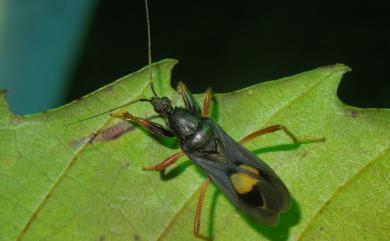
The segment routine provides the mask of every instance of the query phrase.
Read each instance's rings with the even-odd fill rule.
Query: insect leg
[[[179,81],[177,88],[178,92],[182,95],[184,103],[186,108],[190,110],[194,113],[200,113],[199,109],[196,104],[193,98],[191,93],[183,82]]]
[[[208,88],[205,93],[204,96],[203,104],[202,115],[203,117],[207,117],[209,113],[210,104],[213,97],[213,92],[211,88]]]
[[[146,167],[142,168],[145,170],[148,170],[159,171],[163,170],[174,163],[180,158],[185,155],[184,152],[180,151],[172,155],[166,159],[162,162],[154,166]]]
[[[298,138],[286,127],[282,125],[272,125],[274,126],[270,126],[263,129],[261,129],[250,134],[240,140],[239,143],[242,144],[247,142],[258,136],[270,133],[277,131],[282,130],[292,139],[294,143],[296,143],[298,142]]]
[[[200,234],[200,224],[201,216],[202,206],[204,199],[205,193],[207,189],[210,179],[208,176],[203,183],[201,187],[199,197],[197,202],[195,218],[194,225],[193,233],[195,236],[204,240],[210,241],[211,239]]]
[[[126,112],[122,112],[118,113],[110,113],[111,116],[114,117],[129,121],[134,122],[145,127],[146,128],[155,135],[169,137],[173,137],[174,135],[171,131],[167,129],[163,126],[157,123],[148,120],[143,118],[137,117],[134,115],[130,113]]]

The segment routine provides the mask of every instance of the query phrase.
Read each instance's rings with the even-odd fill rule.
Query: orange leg
[[[194,113],[200,113],[199,110],[199,109],[194,100],[191,93],[184,83],[180,81],[179,82],[177,88],[178,92],[181,94],[185,105],[187,109],[191,110]]]
[[[208,88],[205,93],[204,98],[203,104],[202,115],[203,117],[207,117],[209,113],[210,104],[213,97],[213,92],[211,88]]]
[[[114,117],[129,121],[134,122],[145,127],[146,128],[155,135],[169,137],[173,137],[174,135],[171,131],[167,129],[163,126],[159,124],[143,118],[138,117],[133,114],[126,112],[123,112],[119,113],[110,113],[111,116]]]
[[[210,241],[211,239],[200,234],[200,224],[201,216],[202,206],[204,199],[205,193],[207,189],[210,179],[208,176],[203,183],[200,190],[200,194],[198,200],[196,208],[196,213],[195,217],[193,233],[195,236],[204,240]]]
[[[282,130],[292,139],[294,143],[302,143],[300,144],[306,143],[321,142],[325,141],[325,138],[315,138],[311,139],[299,140],[298,139],[288,128],[282,125],[274,125],[254,132],[243,138],[238,142],[241,144],[243,144],[249,141],[258,136],[270,133],[277,131]]]
[[[145,170],[147,170],[160,171],[166,169],[166,168],[174,163],[180,158],[185,155],[184,152],[180,151],[172,155],[166,159],[162,162],[154,166],[146,167],[142,168]]]
[[[290,131],[285,126],[281,125],[274,125],[254,132],[243,138],[238,142],[241,144],[243,144],[249,141],[258,136],[270,133],[277,131],[282,130],[292,139],[294,143],[296,143],[298,142],[298,138]]]

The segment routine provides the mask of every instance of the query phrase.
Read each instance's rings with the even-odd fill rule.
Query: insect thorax
[[[201,117],[186,109],[178,107],[176,107],[172,115],[168,116],[168,123],[170,128],[175,134],[180,141],[181,146],[185,149],[193,150],[197,150],[207,145],[209,141],[212,136],[210,132],[211,125],[210,124],[211,119],[207,118]]]

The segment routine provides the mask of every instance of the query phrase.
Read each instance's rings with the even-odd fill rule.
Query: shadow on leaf
[[[302,144],[300,143],[294,143],[290,144],[284,144],[273,146],[263,147],[259,149],[253,150],[250,151],[257,155],[265,153],[276,152],[286,151],[290,151],[298,149]]]
[[[187,160],[182,163],[176,166],[168,172],[166,172],[166,169],[160,171],[160,177],[163,181],[167,181],[175,178],[181,174],[189,167],[193,164],[192,161],[188,160]]]
[[[301,217],[301,212],[298,204],[292,196],[292,204],[291,208],[287,213],[281,214],[278,226],[270,228],[268,227],[258,225],[260,224],[255,223],[250,219],[243,214],[241,214],[245,219],[256,231],[260,233],[267,238],[272,241],[284,241],[288,239],[289,233],[289,229],[298,224]]]
[[[245,214],[240,211],[240,210],[236,208],[237,212],[239,213],[242,218],[243,222],[247,222],[251,227],[266,238],[271,241],[283,241],[288,240],[289,234],[289,229],[298,224],[301,218],[301,212],[298,204],[292,196],[292,205],[289,211],[286,213],[281,214],[278,226],[274,227],[266,227],[256,223]],[[212,196],[210,212],[209,219],[210,220],[208,229],[209,237],[213,238],[215,234],[215,224],[217,201],[221,193],[219,190],[216,190]]]

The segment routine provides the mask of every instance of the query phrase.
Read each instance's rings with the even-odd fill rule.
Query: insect
[[[168,128],[146,119],[138,117],[127,112],[114,113],[110,116],[137,123],[156,135],[160,136],[177,138],[182,150],[169,157],[162,162],[154,166],[143,168],[147,170],[161,171],[174,163],[181,157],[185,155],[206,172],[208,176],[202,185],[196,208],[194,231],[195,236],[208,240],[208,238],[200,235],[200,218],[203,200],[210,179],[228,198],[233,203],[256,222],[266,226],[273,226],[277,224],[280,213],[288,211],[291,205],[291,198],[288,190],[283,182],[267,164],[241,145],[258,136],[280,130],[284,131],[295,143],[298,139],[285,127],[281,125],[275,125],[256,131],[237,142],[230,137],[215,121],[208,116],[212,93],[210,88],[205,93],[202,112],[197,108],[191,94],[183,83],[179,83],[178,89],[184,100],[185,107],[173,107],[168,97],[159,97],[151,84],[154,96],[149,99],[144,99],[140,101],[146,101],[151,103],[157,113],[168,120]]]
[[[256,222],[262,225],[269,226],[277,225],[280,214],[288,211],[291,206],[291,197],[285,184],[268,165],[254,154],[246,149],[242,145],[258,136],[282,130],[291,138],[294,143],[298,143],[297,137],[283,125],[275,125],[258,130],[237,141],[231,138],[209,115],[213,93],[211,88],[207,89],[204,95],[202,111],[198,108],[190,92],[183,82],[179,82],[177,89],[183,99],[184,107],[173,106],[169,98],[164,96],[159,96],[153,85],[150,28],[148,2],[145,0],[148,37],[148,57],[150,77],[150,87],[153,94],[152,98],[144,98],[134,101],[100,114],[110,113],[112,117],[118,118],[138,124],[157,136],[177,138],[182,150],[174,154],[155,166],[145,167],[144,170],[161,171],[173,164],[182,157],[186,156],[207,173],[207,177],[201,186],[200,193],[197,203],[193,231],[195,236],[205,240],[212,240],[200,234],[200,224],[202,205],[208,185],[211,181],[219,188],[232,203]],[[139,101],[148,102],[153,106],[155,112],[167,120],[167,127],[144,118],[139,117],[129,112],[112,112],[115,110]]]
[[[214,95],[210,88],[205,92],[202,111],[198,108],[190,92],[183,82],[179,82],[177,89],[184,101],[184,107],[172,106],[169,97],[160,97],[153,86],[151,60],[150,25],[147,0],[145,0],[148,35],[148,52],[150,71],[150,87],[154,96],[150,98],[144,98],[137,101],[150,102],[155,112],[167,120],[167,127],[144,118],[138,117],[128,112],[110,113],[111,116],[139,124],[157,136],[170,137],[176,137],[180,144],[181,150],[157,165],[144,168],[146,170],[160,171],[175,163],[181,157],[186,156],[207,173],[207,177],[201,187],[199,198],[197,203],[193,233],[198,237],[209,241],[209,238],[200,234],[200,220],[202,205],[207,187],[211,181],[222,191],[231,202],[258,223],[267,226],[275,226],[281,213],[288,211],[291,205],[291,197],[285,184],[269,166],[255,155],[241,145],[260,135],[282,130],[296,143],[298,139],[284,125],[275,125],[254,132],[237,142],[230,137],[209,115],[210,105]]]

